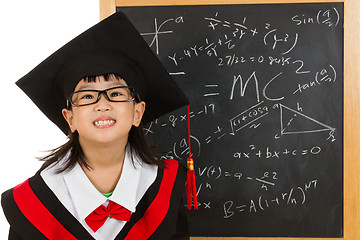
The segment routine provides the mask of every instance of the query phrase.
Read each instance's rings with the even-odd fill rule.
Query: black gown
[[[70,240],[74,239],[87,240],[95,240],[75,217],[65,208],[46,184],[40,175],[41,168],[35,175],[16,187],[6,191],[2,195],[1,203],[6,217],[10,225],[9,240],[41,240],[45,239],[58,240]],[[159,240],[178,240],[189,239],[188,229],[185,204],[183,200],[183,195],[186,178],[186,169],[179,164],[176,160],[169,159],[164,161],[166,165],[165,169],[158,168],[157,176],[154,182],[148,189],[136,207],[136,211],[132,213],[130,221],[126,223],[115,239],[136,240],[148,239]]]

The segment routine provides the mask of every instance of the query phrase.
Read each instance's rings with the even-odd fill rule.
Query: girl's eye
[[[122,93],[118,92],[112,92],[111,95],[111,97],[118,97],[122,95]]]
[[[92,95],[84,95],[84,97],[83,95],[81,99],[92,99],[95,97]]]

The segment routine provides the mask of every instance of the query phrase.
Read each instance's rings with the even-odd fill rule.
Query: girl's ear
[[[145,102],[142,101],[138,103],[135,103],[135,108],[134,115],[133,126],[138,127],[140,125],[142,118],[143,115],[145,110],[145,106],[146,106]]]
[[[62,110],[62,114],[64,118],[67,122],[69,126],[72,133],[73,133],[77,130],[76,129],[73,122],[73,115],[72,111],[65,108],[63,109]]]

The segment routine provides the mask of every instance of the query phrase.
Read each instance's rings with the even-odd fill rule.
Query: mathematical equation
[[[314,179],[301,186],[299,186],[292,188],[288,191],[281,192],[281,193],[272,197],[266,197],[260,196],[255,199],[250,199],[248,203],[238,203],[231,200],[227,201],[223,204],[223,217],[227,219],[232,217],[236,214],[246,212],[251,213],[255,213],[260,211],[264,211],[272,207],[276,207],[292,205],[303,205],[306,203],[308,195],[317,190],[318,186],[318,180]]]
[[[331,65],[330,64],[328,69],[325,68],[320,71],[316,72],[315,75],[312,80],[306,83],[302,83],[302,84],[299,83],[297,88],[293,93],[293,94],[302,93],[304,92],[304,90],[317,86],[319,86],[325,83],[331,83],[336,81],[337,76],[337,72],[335,68]]]
[[[278,159],[283,156],[291,156],[295,157],[296,156],[317,155],[322,151],[321,147],[316,145],[306,149],[293,149],[285,148],[281,150],[274,150],[269,147],[267,147],[264,149],[257,149],[254,144],[249,146],[249,151],[236,151],[233,156],[236,159],[245,159],[262,158],[267,159],[272,158],[276,158]]]
[[[257,177],[250,176],[245,174],[240,171],[234,170],[228,170],[224,171],[219,165],[218,167],[212,166],[208,166],[210,167],[205,167],[203,168],[199,167],[198,170],[198,174],[201,180],[203,176],[204,176],[208,178],[209,179],[217,180],[221,178],[227,178],[227,179],[231,178],[236,179],[239,183],[243,183],[243,181],[249,182],[248,181],[260,183],[260,188],[263,189],[268,190],[269,185],[270,186],[275,186],[278,179],[278,173],[275,171],[269,172],[267,171]],[[205,185],[206,188],[212,189],[212,184],[207,181]],[[203,186],[202,184],[203,183],[199,184],[199,193]]]
[[[317,16],[311,16],[304,14],[297,15],[299,14],[297,14],[292,17],[291,20],[298,26],[309,24],[316,24],[325,25],[329,27],[337,27],[340,21],[340,15],[337,9],[335,8],[331,8],[329,9],[323,10],[319,10],[316,15]]]

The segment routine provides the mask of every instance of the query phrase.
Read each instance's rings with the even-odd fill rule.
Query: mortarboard
[[[143,123],[149,122],[163,115],[190,103],[187,98],[126,16],[122,12],[117,12],[87,30],[70,41],[47,58],[27,74],[16,82],[16,83],[48,118],[53,122],[66,134],[68,133],[68,126],[62,115],[61,110],[66,107],[66,99],[74,89],[76,85],[83,77],[101,75],[109,73],[116,73],[123,77],[128,84],[133,87],[142,100],[146,102],[146,110],[143,117]]]

